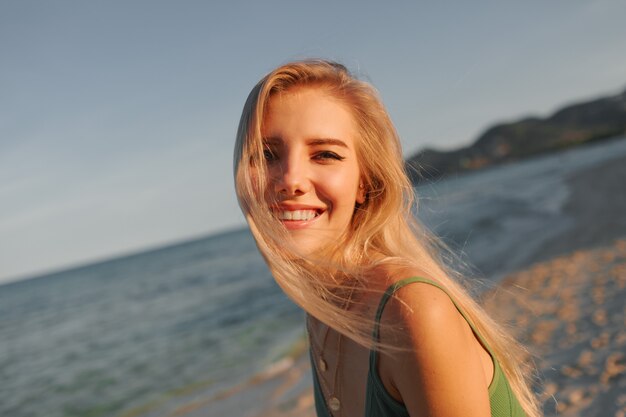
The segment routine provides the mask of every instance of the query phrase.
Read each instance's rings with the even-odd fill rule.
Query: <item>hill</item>
[[[497,124],[487,129],[474,143],[469,146],[450,151],[440,151],[429,148],[423,149],[406,160],[414,182],[477,169],[522,159],[537,155],[626,134],[626,90],[619,94],[567,106],[557,111],[547,118],[532,117],[509,123]]]

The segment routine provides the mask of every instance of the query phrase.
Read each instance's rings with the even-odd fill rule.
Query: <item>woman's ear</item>
[[[363,183],[364,182],[360,182],[357,192],[356,199],[356,203],[359,204],[359,205],[364,203],[366,198],[365,199],[366,195],[365,187]]]

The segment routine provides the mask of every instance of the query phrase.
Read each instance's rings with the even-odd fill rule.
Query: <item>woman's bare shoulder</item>
[[[423,332],[433,331],[441,327],[446,328],[453,324],[464,323],[463,319],[449,295],[441,289],[443,285],[435,278],[429,276],[421,271],[414,271],[410,273],[396,276],[391,279],[391,285],[407,278],[418,277],[439,284],[439,287],[428,283],[418,281],[406,284],[396,290],[387,302],[382,317],[385,322],[394,323],[401,325],[411,332],[402,332],[407,336],[418,336]]]
[[[476,399],[464,404],[471,409],[484,411],[488,401],[486,386],[482,387],[475,382],[483,380],[481,364],[476,349],[476,343],[471,330],[446,292],[436,286],[421,282],[416,282],[400,287],[388,301],[383,313],[382,322],[388,324],[388,332],[381,331],[381,341],[398,346],[401,350],[381,362],[380,374],[384,375],[392,391],[406,403],[408,409],[423,414],[432,413],[435,409],[446,410],[442,415],[457,411],[446,405],[446,401],[459,392],[476,394]],[[419,276],[437,282],[436,278],[415,271],[411,276]],[[419,399],[409,397],[418,393]],[[480,413],[471,415],[484,415]]]

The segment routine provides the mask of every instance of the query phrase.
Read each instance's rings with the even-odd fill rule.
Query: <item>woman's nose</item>
[[[275,186],[274,188],[276,193],[288,196],[297,196],[305,194],[310,190],[310,182],[305,164],[301,161],[296,160],[293,158],[285,158],[276,169],[277,171],[274,176]]]

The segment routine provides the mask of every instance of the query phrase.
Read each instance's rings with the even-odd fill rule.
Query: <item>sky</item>
[[[549,1],[387,2],[360,0],[303,2],[299,1],[49,1],[0,1],[0,283],[240,227],[245,224],[236,202],[232,177],[232,153],[235,133],[242,106],[251,87],[275,66],[296,59],[316,57],[338,60],[378,89],[400,133],[407,156],[426,146],[445,150],[471,143],[490,124],[533,115],[546,116],[564,104],[619,92],[626,87],[625,1],[560,0]]]

